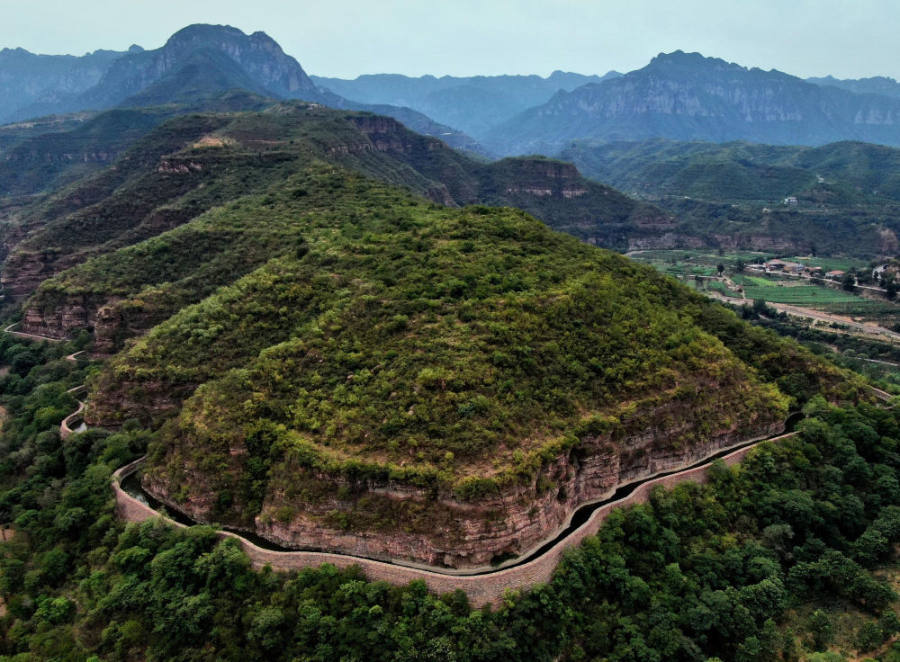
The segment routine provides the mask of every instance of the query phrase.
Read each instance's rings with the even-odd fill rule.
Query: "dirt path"
[[[880,339],[886,338],[892,340],[900,341],[900,333],[895,332],[874,324],[856,322],[846,317],[823,312],[816,310],[787,304],[766,302],[767,306],[779,312],[783,312],[794,317],[798,317],[842,325]],[[708,297],[718,301],[738,306],[747,304],[748,300],[725,296],[716,292],[704,292]]]

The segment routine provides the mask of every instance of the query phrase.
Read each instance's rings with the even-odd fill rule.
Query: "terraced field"
[[[790,282],[782,282],[759,276],[750,276],[735,274],[732,279],[744,288],[746,298],[753,299],[762,299],[768,302],[812,306],[816,307],[837,304],[873,304],[880,305],[881,302],[864,300],[852,293],[811,284]]]
[[[780,256],[770,253],[747,251],[730,252],[720,254],[715,250],[699,250],[674,249],[670,250],[650,250],[634,252],[628,255],[635,259],[652,265],[659,270],[670,275],[716,275],[717,265],[722,264],[728,272],[735,272],[739,261],[749,265],[761,260],[767,261]],[[786,261],[795,262],[811,267],[820,267],[826,271],[834,270],[867,269],[870,263],[860,259],[845,257],[826,257],[795,256],[780,258]]]

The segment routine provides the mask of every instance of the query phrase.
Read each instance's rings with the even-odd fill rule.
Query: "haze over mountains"
[[[841,81],[831,78],[805,80],[776,71],[764,71],[680,51],[655,57],[646,67],[626,74],[586,75],[557,71],[549,76],[410,77],[380,73],[346,80],[310,76],[264,32],[248,34],[229,26],[193,25],[176,32],[161,48],[147,51],[135,46],[125,53],[100,51],[81,57],[33,55],[20,50],[0,52],[0,81],[20,105],[6,103],[6,117],[24,118],[52,112],[62,114],[0,127],[0,193],[24,197],[56,190],[124,157],[133,145],[173,117],[194,112],[263,111],[286,99],[300,99],[340,110],[360,110],[393,117],[415,132],[439,138],[453,148],[490,156],[538,153],[574,162],[595,180],[623,188],[666,209],[636,203],[610,189],[598,196],[571,165],[536,160],[498,164],[499,180],[470,159],[436,159],[420,144],[401,158],[423,173],[429,184],[411,186],[442,202],[514,204],[583,239],[618,250],[652,247],[706,246],[804,250],[811,248],[878,256],[896,247],[900,213],[892,175],[878,170],[896,159],[895,149],[841,143],[815,159],[809,151],[715,144],[742,141],[779,145],[821,145],[838,139],[900,144],[900,99],[894,79],[881,78]],[[762,211],[790,195],[799,197],[802,223],[793,210]],[[396,132],[375,133],[375,149],[395,151]],[[7,251],[18,241],[22,224],[17,221],[4,229]],[[15,204],[2,213],[20,215]]]
[[[611,71],[602,76],[557,71],[545,78],[538,76],[501,76],[443,77],[425,76],[415,78],[394,74],[363,75],[351,80],[335,78],[311,77],[316,83],[345,97],[359,102],[407,106],[425,114],[440,122],[456,127],[480,140],[489,134],[491,128],[527,109],[544,103],[560,90],[570,91],[583,85],[621,76],[619,72]]]
[[[106,64],[101,75],[92,86],[70,84],[67,78],[61,78],[54,88],[54,79],[47,76],[34,83],[35,87],[46,85],[40,94],[0,116],[0,120],[22,120],[44,115],[82,111],[188,102],[199,108],[204,102],[224,92],[240,90],[271,99],[300,99],[336,107],[377,112],[395,117],[420,133],[438,136],[454,147],[477,151],[478,147],[472,139],[449,127],[438,124],[411,109],[382,105],[375,106],[347,100],[314,84],[297,61],[284,53],[280,46],[265,33],[258,32],[248,35],[231,26],[191,25],[177,32],[160,48],[146,51],[137,47],[102,61]],[[87,70],[95,75],[82,74],[77,81],[94,82],[98,68],[89,68],[97,58],[96,54],[70,63],[73,71]],[[4,74],[11,79],[28,81],[28,67],[13,65]],[[42,56],[24,57],[26,64]]]
[[[610,140],[638,140],[661,137],[679,140],[704,140],[716,142],[743,140],[773,144],[819,145],[840,140],[858,140],[894,145],[900,144],[900,98],[855,93],[832,86],[820,86],[780,72],[751,69],[695,53],[660,54],[645,67],[617,78],[583,86],[571,92],[560,92],[547,103],[526,111],[493,130],[486,144],[503,153],[558,152],[567,142],[577,139]]]
[[[0,121],[9,121],[17,119],[25,119],[41,114],[43,108],[51,108],[74,95],[78,95],[97,84],[115,60],[120,58],[125,53],[111,50],[99,50],[80,57],[68,55],[37,55],[20,48],[3,48],[0,52]]]
[[[533,153],[556,154],[573,140],[640,140],[658,138],[720,142],[742,140],[772,144],[820,145],[841,140],[855,140],[900,146],[900,84],[886,76],[844,81],[829,77],[804,80],[775,70],[748,68],[719,59],[679,51],[655,57],[647,66],[623,75],[613,70],[602,76],[557,71],[545,78],[537,76],[408,77],[394,74],[364,75],[352,80],[311,76],[262,31],[249,35],[229,26],[193,25],[177,32],[161,48],[145,51],[136,45],[127,52],[99,51],[80,57],[34,55],[20,49],[0,51],[0,121],[23,120],[43,115],[192,101],[239,89],[272,99],[297,99],[390,115],[417,131],[442,138],[453,147],[482,151],[470,135],[496,155]]]

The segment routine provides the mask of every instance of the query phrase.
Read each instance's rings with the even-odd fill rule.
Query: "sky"
[[[312,75],[350,77],[366,73],[401,73],[409,75],[547,74],[557,69],[597,75],[613,69],[624,72],[642,67],[657,53],[677,50],[696,51],[751,67],[774,68],[802,77],[832,74],[843,79],[885,74],[900,79],[900,0],[480,0],[331,0],[0,0],[0,47],[22,47],[33,52],[78,55],[100,48],[123,50],[135,43],[149,49],[161,46],[170,34],[191,23],[230,24],[248,33],[261,30],[269,34]]]

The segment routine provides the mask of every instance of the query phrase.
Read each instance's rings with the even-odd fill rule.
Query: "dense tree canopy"
[[[898,630],[895,593],[880,577],[900,540],[900,419],[895,412],[866,405],[841,410],[813,398],[795,439],[760,447],[737,468],[716,467],[709,485],[685,484],[672,491],[657,490],[648,504],[614,512],[597,535],[567,555],[550,584],[508,598],[500,610],[472,610],[462,594],[431,596],[419,582],[402,588],[367,581],[356,571],[324,567],[286,575],[253,571],[235,542],[219,540],[209,527],[175,530],[155,522],[125,526],[114,517],[108,481],[112,470],[143,452],[148,435],[132,422],[116,434],[88,432],[60,442],[55,426],[74,403],[66,389],[90,368],[59,359],[68,347],[28,347],[36,364],[0,381],[9,415],[2,434],[0,520],[17,534],[0,548],[0,591],[6,607],[0,653],[17,660],[160,659],[409,660],[709,660],[795,660],[836,640],[836,610],[856,610],[862,617],[851,646],[871,650]],[[0,347],[6,361],[26,350],[7,338]]]

